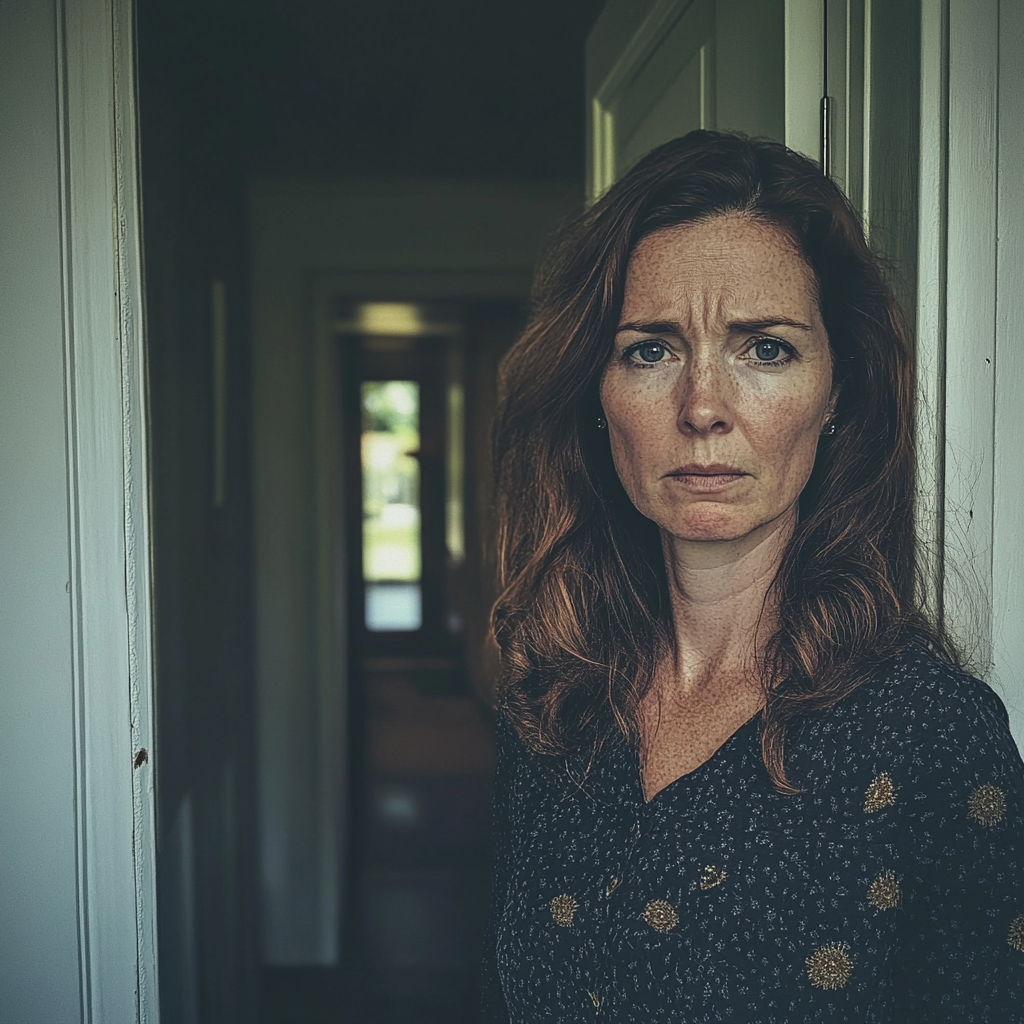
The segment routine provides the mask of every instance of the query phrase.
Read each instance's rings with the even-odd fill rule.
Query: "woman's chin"
[[[788,520],[784,513],[767,517],[731,514],[719,507],[711,514],[690,515],[659,523],[662,532],[670,539],[683,544],[754,546],[773,534]]]
[[[669,540],[681,544],[708,545],[734,545],[743,542],[749,535],[749,531],[740,530],[725,526],[718,528],[709,528],[695,529],[682,527],[674,529],[663,529],[663,533],[667,535]]]

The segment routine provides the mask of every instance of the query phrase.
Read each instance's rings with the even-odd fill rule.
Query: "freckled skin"
[[[819,439],[834,404],[831,355],[812,274],[783,230],[740,214],[728,214],[659,231],[640,242],[627,269],[623,308],[613,353],[602,376],[600,393],[615,468],[632,503],[660,528],[670,583],[676,639],[674,655],[659,670],[643,710],[645,781],[648,796],[702,763],[762,705],[755,640],[767,590],[796,523],[798,499],[813,469]],[[761,637],[769,636],[771,621],[760,620]]]
[[[616,353],[602,378],[601,395],[616,469],[633,503],[667,533],[683,541],[740,540],[791,510],[810,475],[829,404],[833,372],[826,333],[820,318],[813,277],[780,229],[740,216],[723,216],[662,231],[643,240],[629,264],[621,322],[678,322],[684,336],[623,330],[616,338]],[[729,329],[729,322],[760,319],[781,314],[812,327],[810,331],[781,324],[759,333],[797,345],[798,356],[784,366],[758,366],[748,353],[752,332]],[[722,494],[687,494],[667,472],[692,462],[732,464],[750,474]],[[665,343],[666,356],[648,367],[620,358],[626,347],[649,336]]]

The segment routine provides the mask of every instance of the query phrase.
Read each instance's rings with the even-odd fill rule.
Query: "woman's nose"
[[[699,356],[693,358],[682,377],[678,425],[681,432],[698,435],[728,432],[732,425],[732,417],[729,409],[727,372],[715,359]]]

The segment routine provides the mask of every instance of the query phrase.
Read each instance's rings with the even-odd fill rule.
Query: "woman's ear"
[[[839,393],[839,389],[834,386],[825,409],[820,433],[823,435],[832,436],[837,432],[837,426],[834,420],[835,409],[838,401]]]
[[[834,417],[840,394],[840,389],[837,384],[833,384],[825,411],[824,422],[826,424],[830,423]]]

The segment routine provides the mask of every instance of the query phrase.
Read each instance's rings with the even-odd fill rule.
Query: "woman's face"
[[[814,277],[783,230],[740,214],[729,214],[661,230],[640,241],[628,265],[623,307],[612,355],[599,388],[614,464],[626,492],[638,510],[679,541],[736,541],[757,535],[788,517],[795,523],[797,500],[809,477],[832,402],[832,365],[828,340],[820,315]]]

